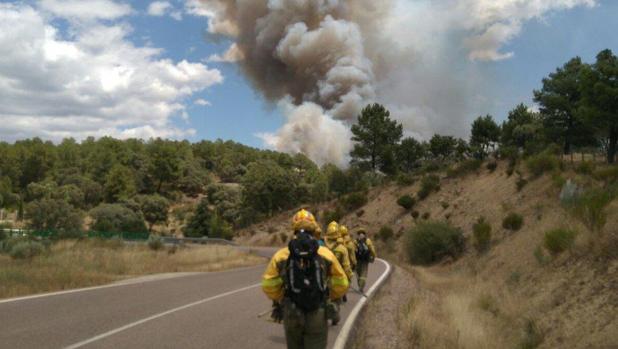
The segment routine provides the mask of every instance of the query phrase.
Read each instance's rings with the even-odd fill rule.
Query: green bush
[[[515,166],[514,165],[512,166],[509,165],[507,168],[506,173],[508,177],[512,176],[515,170]]]
[[[580,163],[574,168],[577,173],[589,175],[593,173],[596,167],[595,163],[591,161],[584,161]]]
[[[592,231],[599,234],[607,222],[607,213],[605,209],[610,202],[614,199],[615,194],[611,190],[597,189],[593,189],[573,198],[570,204],[575,215]]]
[[[545,254],[543,249],[541,246],[537,246],[534,251],[533,254],[539,265],[543,266],[550,262],[550,257]]]
[[[555,229],[545,233],[544,240],[544,244],[545,248],[553,254],[558,254],[566,250],[571,248],[575,240],[576,232],[572,230],[566,229]]]
[[[497,162],[493,161],[491,162],[490,162],[486,165],[487,169],[491,172],[494,172],[497,168],[498,165]]]
[[[149,237],[147,244],[150,249],[156,251],[162,250],[164,246],[163,241],[161,237],[157,235],[151,234]]]
[[[419,212],[415,210],[416,211],[411,212],[411,215],[415,220],[419,218],[420,214]]]
[[[554,155],[551,152],[546,151],[530,157],[526,160],[526,165],[534,177],[538,177],[544,174],[544,173],[554,171],[560,169],[560,160]]]
[[[339,200],[341,204],[346,210],[351,211],[355,210],[365,205],[368,200],[366,192],[357,192],[346,195]]]
[[[379,231],[377,235],[379,239],[385,242],[393,238],[394,234],[394,233],[393,229],[389,226],[382,226]]]
[[[421,218],[424,220],[428,220],[430,217],[430,212],[427,212],[423,213],[423,214]]]
[[[428,265],[439,261],[446,256],[456,258],[461,255],[464,250],[465,245],[465,241],[462,230],[451,226],[447,223],[437,222],[425,222],[408,231],[407,236],[407,252],[410,262],[414,264]]]
[[[476,159],[469,159],[463,161],[456,166],[448,169],[447,172],[447,176],[453,178],[462,177],[470,173],[478,171],[483,163],[482,160]]]
[[[484,217],[482,217],[473,225],[473,229],[474,245],[478,252],[484,252],[488,250],[490,246],[491,242],[491,236],[492,228],[490,224],[486,221]]]
[[[416,201],[412,196],[408,195],[404,195],[400,197],[397,202],[399,206],[403,207],[404,209],[409,210],[413,208],[416,203]]]
[[[36,256],[40,255],[44,252],[45,248],[41,243],[34,241],[22,241],[15,244],[10,250],[9,255],[14,259],[29,259]]]
[[[344,214],[339,206],[338,206],[331,210],[327,210],[323,212],[322,219],[323,223],[326,225],[333,221],[337,222],[340,221]]]
[[[120,204],[102,204],[93,209],[90,214],[94,221],[91,227],[92,230],[102,232],[147,232],[148,230],[141,214],[129,208],[130,204],[128,202],[126,205]]]
[[[401,173],[396,177],[396,181],[398,185],[403,186],[409,186],[414,184],[416,180],[414,176],[412,174],[406,173]]]
[[[534,320],[528,319],[525,323],[523,336],[521,341],[517,349],[534,349],[538,347],[542,343],[544,338],[543,334],[539,328]]]
[[[523,220],[524,222],[523,216],[520,215],[516,213],[509,213],[504,219],[502,223],[503,228],[513,231],[516,231],[520,229],[523,225]]]
[[[602,181],[606,183],[614,183],[618,182],[618,165],[611,165],[611,166],[595,171],[593,175],[595,179]]]
[[[440,190],[440,178],[436,175],[429,175],[422,178],[421,184],[421,188],[418,193],[418,197],[422,200],[428,197],[431,192]]]
[[[522,190],[528,183],[528,181],[527,180],[523,178],[519,178],[516,183],[517,189],[518,192]]]

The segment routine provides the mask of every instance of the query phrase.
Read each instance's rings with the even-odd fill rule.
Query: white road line
[[[241,292],[258,287],[262,284],[255,284],[250,286],[227,292],[191,303],[154,315],[137,321],[115,329],[101,334],[86,340],[65,347],[65,349],[76,349],[105,338],[139,325],[162,317],[188,308],[208,302]]]
[[[220,273],[225,273],[249,270],[256,268],[264,268],[262,264],[257,266],[253,266],[242,268],[218,271],[216,272],[201,272],[186,274],[188,273],[179,273],[176,275],[172,275],[176,273],[170,273],[170,275],[164,278],[156,278],[150,279],[136,278],[135,280],[129,279],[105,285],[61,291],[45,293],[33,295],[0,300],[0,304],[21,301],[35,299],[39,298],[69,294],[96,290],[110,288],[120,287],[152,282],[172,279],[176,278],[192,276],[201,274],[206,275]]]
[[[354,323],[360,312],[368,300],[373,294],[381,285],[385,281],[386,277],[390,274],[391,268],[390,264],[382,259],[377,260],[381,262],[386,266],[386,270],[372,286],[368,291],[366,295],[368,297],[362,297],[359,301],[355,306],[347,318],[341,329],[333,346],[333,349],[344,349],[353,327]]]

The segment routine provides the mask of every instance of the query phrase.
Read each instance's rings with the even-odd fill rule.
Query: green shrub
[[[346,195],[339,200],[343,207],[344,208],[349,211],[352,211],[359,208],[363,206],[367,203],[368,199],[367,197],[367,193],[363,192],[357,192]]]
[[[437,222],[428,222],[420,224],[407,232],[407,253],[411,263],[414,264],[428,265],[439,261],[445,257],[449,256],[455,258],[461,255],[464,250],[465,245],[465,241],[462,230],[451,226],[447,223]]]
[[[394,234],[394,233],[393,229],[389,226],[382,226],[379,231],[377,235],[379,239],[386,242],[387,241],[393,238]]]
[[[510,166],[510,164],[507,168],[506,173],[508,177],[512,176],[512,174],[513,174],[515,170],[515,166]]]
[[[504,219],[502,223],[503,228],[513,231],[516,231],[520,229],[523,225],[523,220],[524,222],[523,216],[520,215],[516,213],[509,213]]]
[[[486,165],[487,169],[491,172],[493,172],[497,169],[498,165],[497,162],[493,161],[491,162],[490,162]]]
[[[580,163],[575,167],[575,171],[580,174],[584,174],[589,175],[593,173],[596,167],[595,163],[591,161],[584,161]]]
[[[431,191],[425,188],[422,188],[418,191],[417,196],[420,200],[424,200],[425,199],[430,195]]]
[[[125,204],[102,204],[91,210],[90,214],[93,219],[91,229],[95,231],[104,232],[147,232],[148,230],[141,214],[130,208],[130,203]]]
[[[618,165],[611,165],[611,166],[595,171],[593,175],[595,179],[602,181],[606,183],[613,183],[618,182]]]
[[[161,237],[157,235],[151,234],[149,237],[147,244],[150,249],[156,251],[162,250],[164,246],[163,241]]]
[[[406,173],[401,173],[396,177],[396,181],[398,185],[403,186],[409,186],[414,184],[416,180],[414,176],[412,174]]]
[[[540,246],[536,246],[538,247],[534,250],[533,254],[539,265],[543,266],[547,264],[550,260],[550,258],[546,255],[545,254],[543,248]]]
[[[444,167],[444,165],[442,161],[434,160],[430,160],[432,161],[426,161],[424,165],[421,170],[424,173],[430,173],[434,172],[439,171]]]
[[[575,215],[593,232],[600,233],[607,221],[607,213],[605,209],[607,206],[614,198],[615,193],[610,190],[600,189],[593,189],[573,198],[570,204]]]
[[[521,341],[517,349],[534,349],[538,347],[543,341],[544,337],[541,331],[534,320],[527,319],[524,327],[523,336]]]
[[[403,195],[398,199],[397,204],[407,210],[410,210],[416,203],[416,201],[412,196],[408,195]]]
[[[434,191],[439,191],[440,189],[440,178],[436,175],[430,175],[423,177],[423,178],[421,182],[421,188],[419,191],[418,196],[421,200],[424,199],[429,196],[430,193]]]
[[[551,177],[552,182],[555,187],[560,189],[565,185],[567,181],[563,176],[558,173],[554,173]]]
[[[517,189],[518,192],[522,190],[528,183],[528,181],[522,177],[520,177],[517,181],[516,183]]]
[[[416,211],[411,212],[411,215],[415,220],[419,218],[420,214],[419,212],[415,210]]]
[[[484,217],[480,217],[477,221],[473,226],[474,247],[480,252],[484,252],[488,250],[490,246],[491,242],[491,236],[492,228],[490,224],[486,221]]]
[[[323,212],[322,219],[323,223],[326,225],[333,221],[337,222],[340,221],[344,214],[339,206],[338,206],[331,210],[327,210]]]
[[[571,248],[575,240],[576,232],[572,230],[566,229],[555,229],[545,233],[544,240],[544,244],[545,248],[553,254],[558,254],[566,250]]]
[[[427,212],[423,213],[423,214],[421,218],[424,220],[428,220],[430,217],[430,212]]]
[[[544,173],[554,171],[560,169],[561,164],[559,159],[549,151],[546,151],[530,157],[526,160],[526,165],[534,177],[538,177],[544,174]]]
[[[448,169],[447,172],[447,176],[452,178],[461,177],[465,176],[471,173],[479,170],[482,164],[482,160],[476,159],[469,159],[463,161],[456,166]]]
[[[9,255],[14,259],[29,259],[36,256],[40,255],[44,252],[45,248],[41,243],[34,241],[22,241],[15,244],[10,250]]]

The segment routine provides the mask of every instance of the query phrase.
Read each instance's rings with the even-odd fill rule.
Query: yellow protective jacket
[[[279,249],[271,259],[262,277],[262,288],[267,297],[275,301],[281,301],[284,297],[284,284],[283,275],[286,263],[290,253],[288,247]],[[335,256],[328,248],[320,246],[317,253],[324,259],[329,285],[329,298],[332,300],[340,299],[347,291],[349,286],[349,282],[345,272]]]
[[[366,238],[366,243],[368,247],[373,260],[374,260],[377,258],[377,254],[373,243],[369,238]],[[354,245],[356,250],[358,245],[358,240],[354,240]]]
[[[348,235],[344,237],[344,242],[346,249],[347,247],[350,262],[352,267],[354,268],[355,267],[357,263],[356,256],[356,245],[355,243],[349,235]]]
[[[347,248],[343,245],[343,241],[340,239],[335,240],[327,239],[326,246],[330,249],[337,259],[341,265],[344,271],[347,276],[349,282],[352,278],[353,272],[351,266],[348,252]]]

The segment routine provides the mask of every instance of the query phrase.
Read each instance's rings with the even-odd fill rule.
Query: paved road
[[[271,307],[259,288],[260,277],[265,265],[223,272],[190,274],[161,279],[148,279],[74,292],[18,300],[0,301],[0,348],[225,348],[244,348],[258,349],[286,348],[282,326],[266,321],[267,316],[258,319],[258,315]],[[385,271],[385,265],[379,261],[370,266],[369,286]],[[348,303],[343,309],[342,315],[346,317],[360,296],[352,291]],[[332,346],[340,326],[330,328],[329,341]],[[273,250],[261,249],[258,253],[266,255],[271,254]]]

